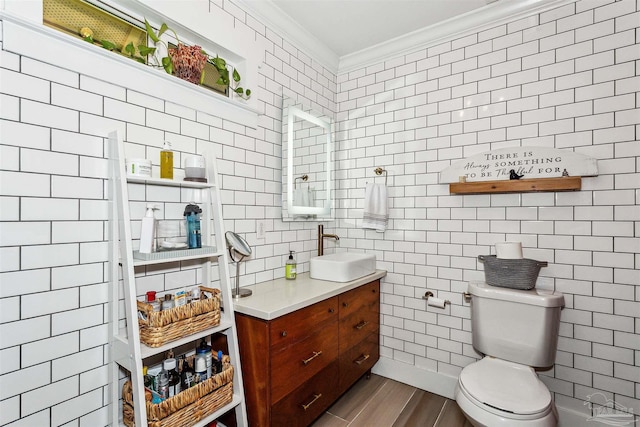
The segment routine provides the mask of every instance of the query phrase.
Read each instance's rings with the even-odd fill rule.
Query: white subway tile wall
[[[639,210],[640,94],[640,14],[636,0],[590,2],[581,1],[450,41],[338,76],[337,189],[350,188],[349,193],[340,193],[338,232],[343,247],[364,248],[376,254],[380,267],[389,270],[382,289],[382,354],[396,361],[454,376],[480,356],[472,349],[468,305],[460,296],[468,281],[484,278],[475,256],[492,252],[495,241],[522,240],[526,257],[550,262],[541,271],[537,286],[564,292],[566,300],[555,367],[541,375],[560,405],[581,412],[589,411],[584,403],[590,394],[601,393],[636,415],[640,406],[638,378],[640,374],[640,257]],[[540,146],[571,150],[598,158],[600,176],[583,179],[583,190],[575,193],[449,196],[448,185],[438,184],[438,172],[454,161],[479,152],[511,146]],[[390,191],[390,230],[383,235],[368,231],[356,235],[352,230],[361,227],[362,207],[357,201],[366,182],[374,179],[373,169],[379,165],[388,170]],[[444,311],[426,307],[421,297],[427,289],[453,302]]]
[[[280,139],[282,94],[296,98],[329,116],[336,116],[337,76],[228,1],[222,8],[212,5],[213,13],[231,13],[237,26],[250,25],[265,49],[259,82],[252,82],[261,112],[257,130],[166,101],[160,96],[137,92],[135,87],[120,87],[64,68],[64,61],[52,64],[2,51],[0,66],[0,203],[0,426],[107,425],[109,421],[108,332],[108,268],[107,132],[118,129],[126,140],[128,156],[152,158],[154,171],[158,175],[159,152],[164,140],[170,140],[175,151],[175,166],[180,168],[185,155],[211,149],[219,158],[226,228],[242,233],[252,246],[255,254],[241,268],[241,285],[283,277],[287,251],[296,250],[300,273],[308,269],[308,261],[314,250],[315,223],[283,223],[280,219]],[[133,236],[139,235],[139,220],[144,214],[146,196],[162,205],[157,218],[181,218],[185,203],[193,196],[176,188],[156,193],[131,185],[132,200]],[[169,290],[197,283],[201,273],[185,264],[162,269],[139,270],[139,295],[149,290]],[[266,238],[259,240],[256,235],[256,219],[266,220]]]
[[[230,13],[239,28],[252,31],[266,48],[255,92],[263,113],[255,130],[125,87],[117,86],[65,69],[63,61],[54,65],[0,50],[0,422],[1,426],[106,425],[108,418],[106,282],[107,276],[106,132],[117,129],[124,135],[130,156],[151,158],[157,174],[159,151],[165,138],[173,142],[177,162],[190,153],[210,148],[219,158],[226,228],[243,233],[254,249],[254,256],[242,266],[242,285],[282,277],[287,250],[296,250],[300,270],[305,271],[315,248],[315,223],[283,223],[280,219],[280,135],[282,94],[304,100],[318,110],[337,117],[336,166],[336,222],[328,224],[341,237],[340,248],[376,253],[380,269],[389,270],[382,284],[381,355],[415,367],[453,376],[480,356],[471,345],[470,310],[461,297],[468,281],[484,279],[477,255],[488,254],[496,241],[521,240],[526,257],[549,261],[537,285],[566,295],[555,369],[540,373],[559,405],[584,413],[587,396],[600,392],[636,414],[640,408],[640,148],[640,12],[634,0],[592,2],[584,0],[470,34],[337,76],[231,2],[211,2],[212,13]],[[600,177],[583,179],[583,191],[570,193],[450,196],[447,185],[438,184],[438,172],[454,161],[490,149],[521,145],[555,147],[587,154],[599,159]],[[390,196],[390,226],[384,235],[360,229],[365,183],[375,179],[375,166],[387,168]],[[139,291],[171,289],[197,280],[199,273],[188,267],[142,272]],[[187,194],[154,194],[164,207],[158,217],[179,217]],[[421,297],[427,289],[452,302],[444,311],[426,306]],[[255,219],[266,219],[266,239],[257,239]],[[132,205],[133,219],[143,216],[144,202]],[[132,196],[145,199],[132,187]]]

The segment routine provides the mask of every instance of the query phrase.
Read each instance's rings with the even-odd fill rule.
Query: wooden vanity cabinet
[[[379,359],[379,308],[380,300],[379,293],[380,281],[375,281],[339,295],[339,325],[340,374],[339,389],[341,394],[363,375],[368,372]]]
[[[379,357],[379,279],[351,290],[272,320],[265,320],[235,312],[243,373],[249,423],[253,427],[280,426],[307,426],[320,415],[343,393],[375,364]]]

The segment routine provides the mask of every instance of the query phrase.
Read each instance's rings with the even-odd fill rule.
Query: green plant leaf
[[[116,49],[116,45],[112,42],[105,40],[101,40],[101,43],[103,47],[104,48],[111,51],[115,49]]]
[[[217,55],[215,59],[214,57],[211,61],[211,62],[218,70],[223,71],[221,70],[226,70],[226,61],[218,56]]]
[[[251,93],[251,90],[249,89],[248,88],[245,92],[245,93],[247,97],[250,97]]]
[[[135,60],[143,64],[146,64],[146,62],[145,58],[137,56],[133,58],[135,59]]]
[[[172,74],[173,72],[173,65],[170,57],[166,56],[168,57],[163,57],[161,61],[163,66],[163,67],[168,74]]]
[[[238,87],[233,90],[238,94],[242,95],[244,92],[243,88],[242,87]]]
[[[217,85],[224,85],[226,84],[223,79],[221,75],[216,82]]]
[[[90,43],[94,43],[94,40],[92,36],[87,36],[83,38],[83,40]]]
[[[158,43],[160,39],[159,38],[155,33],[153,29],[146,19],[145,17],[145,24],[146,30],[149,36],[154,42],[154,43]]]
[[[218,69],[220,76],[217,82],[217,84],[222,85],[227,85],[230,83],[229,78],[229,74],[228,69],[224,68],[222,69]]]
[[[240,75],[234,67],[233,72],[233,80],[237,83],[241,80],[241,76]]]
[[[138,46],[138,48],[141,55],[144,56],[152,55],[156,52],[156,48],[154,47],[150,47],[143,45]]]
[[[158,36],[159,39],[165,31],[169,30],[169,27],[165,24],[167,23],[162,23],[162,24],[157,36]]]
[[[130,43],[126,45],[124,49],[129,55],[133,57],[135,54],[135,48],[132,41]]]

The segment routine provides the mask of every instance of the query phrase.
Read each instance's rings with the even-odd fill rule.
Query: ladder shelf
[[[112,425],[122,425],[122,407],[120,402],[123,368],[130,375],[135,413],[135,426],[147,427],[144,383],[142,369],[144,359],[156,359],[170,350],[190,345],[194,347],[202,338],[224,333],[233,369],[233,396],[231,402],[192,423],[193,426],[205,426],[233,409],[238,427],[248,426],[232,296],[222,214],[215,157],[206,154],[208,183],[126,176],[125,161],[125,144],[118,132],[110,132],[109,137],[109,199],[110,203],[109,216],[110,231],[109,248],[110,274],[109,298],[110,302],[109,318],[110,343],[111,413]],[[150,347],[141,342],[138,321],[137,301],[144,296],[146,288],[139,289],[136,282],[147,275],[163,275],[162,283],[168,282],[164,275],[183,271],[197,283],[186,283],[185,288],[193,287],[199,283],[206,287],[220,287],[220,324],[163,344],[158,347]],[[130,204],[137,203],[156,202],[170,206],[169,210],[176,211],[176,206],[185,202],[197,202],[202,209],[201,231],[203,247],[198,249],[182,249],[158,251],[151,254],[140,254],[134,250]],[[170,284],[156,291],[172,291]],[[130,188],[136,197],[129,198]]]

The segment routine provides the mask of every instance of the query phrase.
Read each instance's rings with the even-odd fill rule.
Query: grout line
[[[418,389],[414,387],[414,389],[410,396],[408,398],[404,403],[404,404],[398,413],[398,414],[395,420],[394,419],[394,424],[402,414],[404,410],[407,406],[409,402],[410,402],[412,398],[416,393]]]
[[[388,385],[390,380],[386,378],[385,378],[383,383],[376,392],[377,393],[372,394],[367,400],[365,404],[362,405],[362,409],[354,416],[352,421],[347,425],[347,427],[357,420],[360,415],[366,410],[368,406],[371,402],[377,395],[377,394],[381,393],[384,388]]]
[[[441,417],[443,417],[446,405],[449,403],[449,400],[445,400],[437,417],[434,423],[433,427],[437,427],[439,422],[441,419]]]

